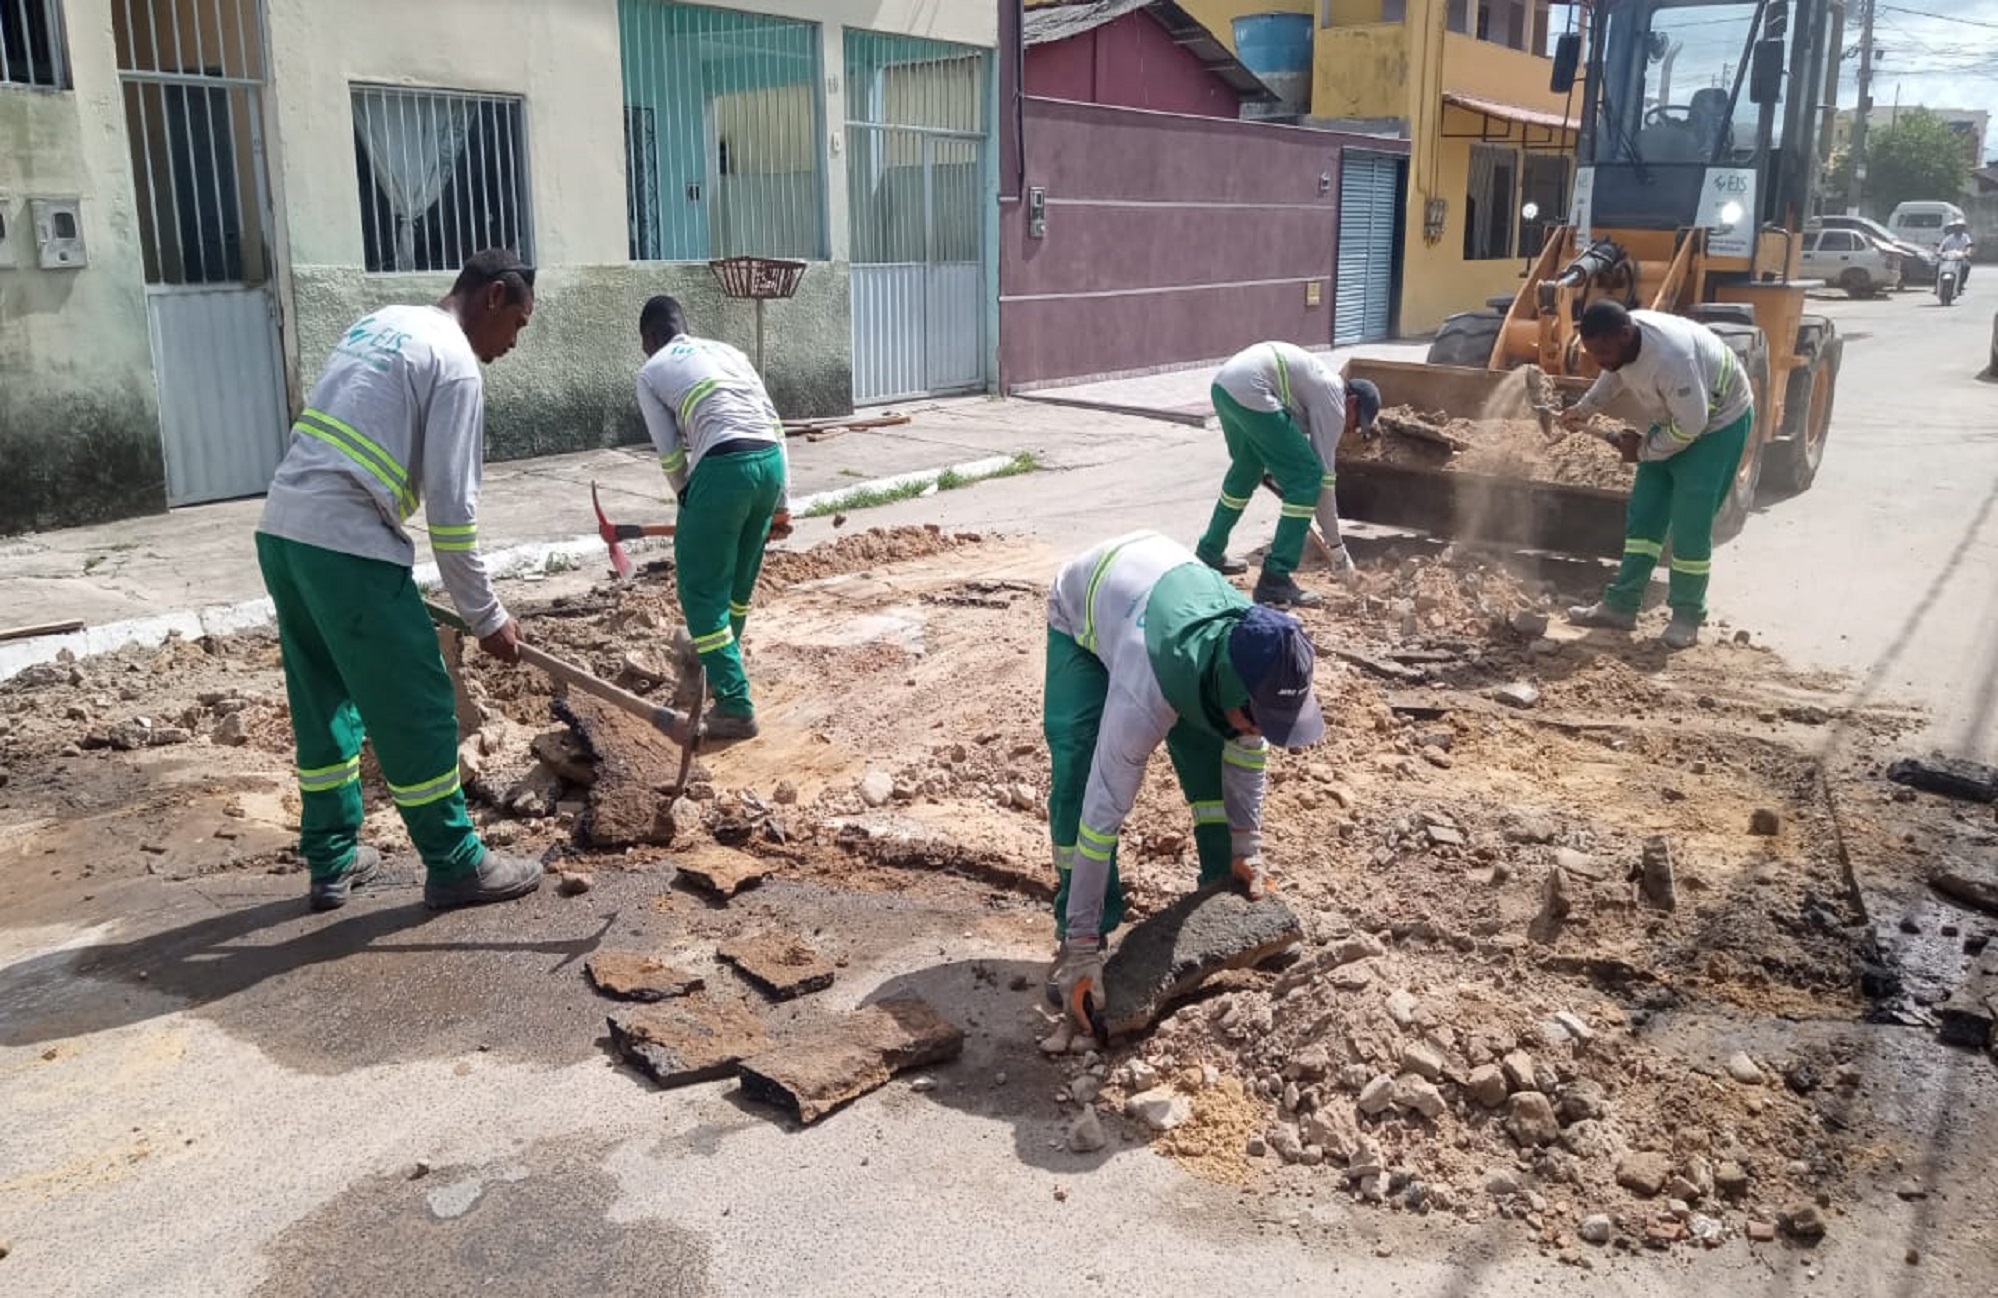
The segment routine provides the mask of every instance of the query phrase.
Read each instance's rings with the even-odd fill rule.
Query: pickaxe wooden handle
[[[520,660],[572,688],[597,698],[645,722],[678,744],[687,745],[692,737],[693,727],[690,718],[672,709],[656,705],[599,677],[579,666],[523,642],[518,647]],[[469,627],[455,612],[426,600],[423,607],[435,623],[471,635]]]

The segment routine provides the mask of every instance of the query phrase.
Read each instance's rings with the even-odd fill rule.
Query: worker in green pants
[[[484,451],[482,367],[510,351],[532,313],[534,270],[509,251],[487,250],[468,259],[449,295],[432,307],[390,306],[364,317],[341,336],[292,431],[292,441],[270,487],[256,538],[258,559],[275,611],[295,741],[302,808],[300,846],[310,872],[310,906],[334,910],[379,875],[380,853],[358,841],[363,819],[359,756],[364,737],[372,740],[382,773],[426,870],[425,905],[438,909],[505,900],[534,891],[543,873],[538,861],[490,853],[470,823],[460,783],[455,695],[412,572],[415,549],[404,524],[422,506],[439,574],[458,611],[486,651],[508,663],[518,658],[520,631],[495,594],[478,550],[476,510]]]
[[[680,302],[664,294],[647,301],[640,318],[640,342],[647,358],[637,377],[637,398],[643,418],[680,506],[674,541],[678,596],[686,623],[684,644],[699,657],[715,704],[702,736],[715,739],[753,739],[759,730],[739,647],[767,540],[790,534],[787,473],[782,424],[759,376],[743,353],[727,344],[691,336]]]
[[[1202,887],[1233,880],[1254,900],[1268,886],[1260,849],[1265,773],[1270,745],[1307,746],[1323,735],[1323,717],[1312,688],[1315,655],[1308,636],[1293,616],[1251,603],[1180,544],[1152,531],[1137,531],[1104,543],[1065,564],[1050,592],[1043,724],[1052,764],[1049,827],[1057,878],[1055,914],[1058,951],[1048,995],[1069,1013],[1044,1050],[1065,1050],[1076,1030],[1091,1030],[1090,1001],[1101,1012],[1104,939],[1124,918],[1124,901],[1117,863],[1118,838],[1137,797],[1151,753],[1164,742],[1192,812]]]
[[[1210,567],[1228,576],[1246,572],[1247,564],[1225,554],[1229,538],[1266,470],[1273,477],[1282,497],[1280,520],[1253,593],[1256,603],[1310,607],[1322,603],[1321,597],[1298,586],[1294,578],[1314,515],[1324,534],[1337,577],[1350,584],[1356,577],[1354,565],[1343,543],[1336,503],[1336,448],[1343,435],[1371,427],[1381,407],[1376,385],[1361,378],[1348,383],[1330,372],[1318,356],[1288,342],[1264,342],[1239,352],[1219,369],[1210,391],[1230,458],[1218,501],[1195,553]]]
[[[1646,433],[1626,435],[1639,466],[1628,504],[1624,552],[1619,571],[1597,604],[1569,610],[1569,621],[1582,626],[1633,631],[1647,586],[1669,538],[1672,552],[1667,600],[1672,614],[1660,642],[1672,650],[1692,647],[1705,620],[1715,521],[1733,486],[1756,418],[1750,381],[1726,341],[1702,323],[1667,313],[1627,309],[1604,299],[1588,306],[1579,324],[1583,345],[1603,372],[1586,394],[1560,417],[1564,428],[1580,428],[1620,396],[1627,396],[1652,417]]]

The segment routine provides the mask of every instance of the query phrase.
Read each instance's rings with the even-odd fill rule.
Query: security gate
[[[1334,320],[1332,343],[1339,345],[1386,340],[1390,335],[1397,258],[1395,254],[1401,166],[1399,158],[1347,151],[1341,155],[1339,229]]]
[[[985,54],[976,49],[934,41],[849,30],[845,39],[848,179],[852,252],[853,389],[856,405],[982,388],[986,382],[985,151]]]
[[[284,449],[288,414],[268,232],[271,226],[261,106],[265,43],[261,0],[113,0],[111,7],[136,191],[169,504],[183,505],[264,492]]]

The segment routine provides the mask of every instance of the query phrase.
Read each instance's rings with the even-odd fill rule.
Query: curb
[[[267,626],[274,618],[274,606],[267,596],[230,604],[215,604],[86,627],[81,630],[0,645],[0,681],[9,680],[30,666],[56,661],[65,649],[80,660],[134,646],[152,649],[176,634],[188,639],[234,634]],[[604,554],[604,542],[594,532],[562,540],[526,543],[485,554],[489,574],[496,581],[547,569],[550,559],[587,559]],[[790,503],[795,517],[816,505],[862,490],[890,490],[952,472],[972,476],[991,473],[1009,464],[1014,457],[1003,455],[867,480],[795,499]],[[418,585],[428,590],[440,584],[435,563],[423,563],[412,570]]]

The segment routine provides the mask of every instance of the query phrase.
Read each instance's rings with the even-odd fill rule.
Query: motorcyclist
[[[1960,252],[1964,261],[1959,270],[1958,287],[1959,293],[1967,287],[1971,258],[1974,247],[1967,222],[1961,221],[1952,221],[1945,228],[1944,234],[1938,246],[1938,257]]]

